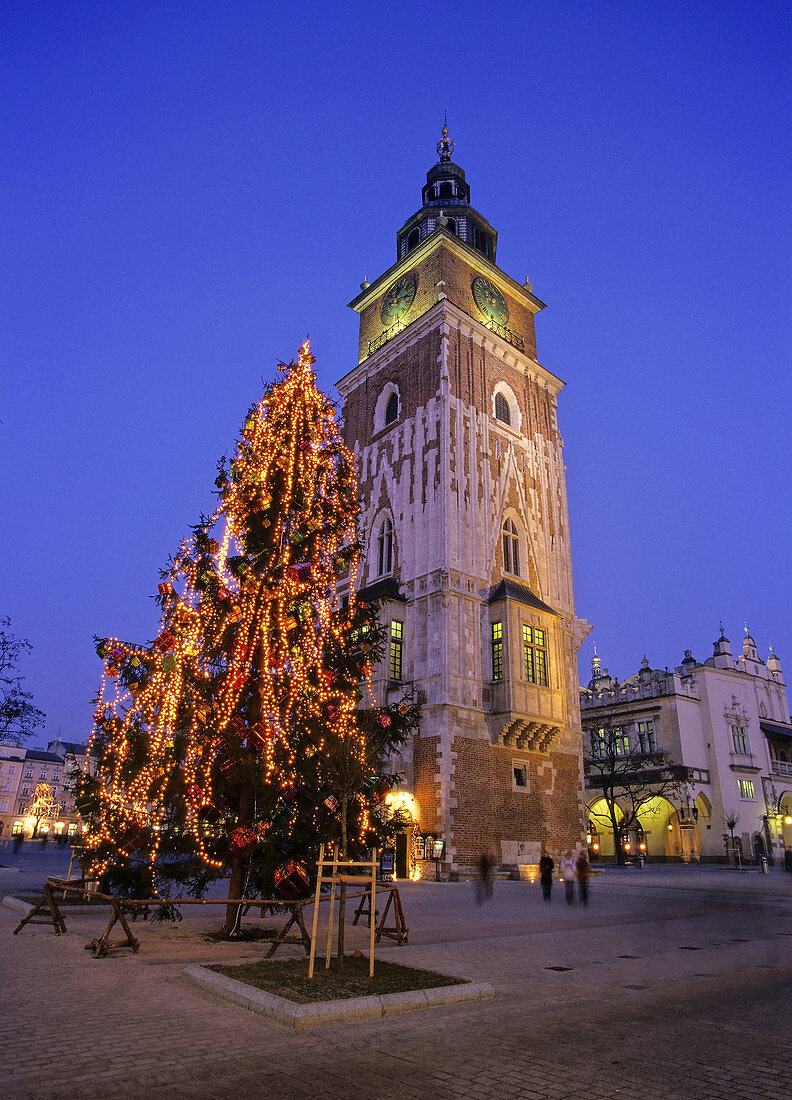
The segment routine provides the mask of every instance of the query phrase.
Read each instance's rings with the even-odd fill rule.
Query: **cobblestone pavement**
[[[494,1000],[361,1022],[345,1022],[294,1032],[190,986],[180,976],[187,963],[256,958],[263,952],[255,943],[217,944],[205,940],[221,910],[192,910],[178,926],[135,925],[143,950],[95,961],[82,945],[105,926],[100,914],[67,916],[68,934],[57,938],[47,926],[29,926],[13,938],[19,915],[0,908],[0,998],[4,1015],[0,1041],[0,1097],[77,1099],[101,1092],[119,1098],[309,1097],[410,1098],[503,1097],[662,1100],[750,1100],[789,1095],[792,988],[792,875],[731,872],[714,868],[666,867],[642,871],[607,869],[594,882],[590,907],[567,907],[558,888],[550,906],[543,905],[537,885],[497,882],[493,900],[477,906],[470,884],[407,883],[402,890],[411,943],[378,948],[380,956],[492,983],[498,992]],[[53,868],[28,856],[22,874],[0,871],[0,893],[26,892]],[[350,928],[347,947],[364,946],[366,931]]]

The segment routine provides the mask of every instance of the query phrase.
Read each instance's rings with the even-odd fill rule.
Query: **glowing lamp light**
[[[623,845],[625,851],[630,851],[631,849],[631,844],[629,841],[625,841]]]
[[[788,814],[787,813],[784,817],[783,821],[784,825],[788,825],[786,826],[792,825],[792,815]]]
[[[673,830],[673,825],[671,821],[669,821],[667,825],[668,832]]]
[[[639,845],[639,850],[644,851],[646,850],[646,844],[642,841]]]
[[[592,845],[592,849],[595,851],[599,851],[600,847],[599,843],[595,841]]]

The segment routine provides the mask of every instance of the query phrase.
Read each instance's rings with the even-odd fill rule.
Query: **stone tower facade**
[[[543,306],[528,284],[520,285],[496,266],[497,233],[470,204],[470,192],[444,127],[437,163],[428,171],[420,208],[397,233],[397,261],[349,304],[360,316],[359,364],[338,382],[346,441],[355,452],[363,502],[362,529],[368,545],[362,580],[391,629],[390,651],[374,678],[380,701],[410,682],[423,706],[420,731],[393,768],[401,774],[418,830],[445,841],[445,871],[463,872],[476,865],[483,851],[504,867],[537,863],[542,844],[554,853],[581,846],[584,834],[581,735],[576,654],[588,628],[575,614],[562,440],[556,422],[556,400],[564,384],[537,362],[534,316]]]

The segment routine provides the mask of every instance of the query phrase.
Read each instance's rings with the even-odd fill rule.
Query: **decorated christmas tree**
[[[381,774],[388,755],[417,723],[417,708],[408,696],[389,706],[375,707],[370,688],[371,666],[382,657],[385,636],[375,608],[356,599],[359,558],[357,487],[352,456],[341,440],[332,403],[317,389],[307,342],[294,363],[281,367],[284,374],[248,412],[232,460],[219,463],[217,510],[198,524],[161,575],[157,598],[162,614],[157,635],[149,647],[129,644],[115,638],[97,639],[104,674],[96,705],[92,749],[98,763],[96,776],[83,775],[79,805],[86,822],[91,872],[142,897],[176,883],[199,896],[212,877],[230,873],[229,899],[276,891],[287,897],[306,889],[319,843],[337,841],[343,850],[376,842],[394,823],[383,810],[383,796],[394,777]],[[230,906],[225,930],[235,918]]]

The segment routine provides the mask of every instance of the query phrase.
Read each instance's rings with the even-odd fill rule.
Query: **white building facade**
[[[688,649],[681,664],[672,671],[651,669],[645,657],[641,669],[619,684],[594,658],[591,681],[580,693],[584,743],[590,749],[604,723],[622,733],[636,759],[659,752],[690,769],[690,780],[683,792],[664,798],[647,798],[637,824],[616,840],[632,855],[643,848],[648,859],[724,861],[735,856],[742,861],[758,861],[764,856],[770,864],[783,864],[786,850],[792,849],[792,724],[781,663],[773,651],[764,661],[746,628],[741,654],[736,659],[722,630],[711,657],[699,663]],[[612,831],[604,828],[601,799],[593,786],[586,791],[591,855],[608,858],[614,855]]]

